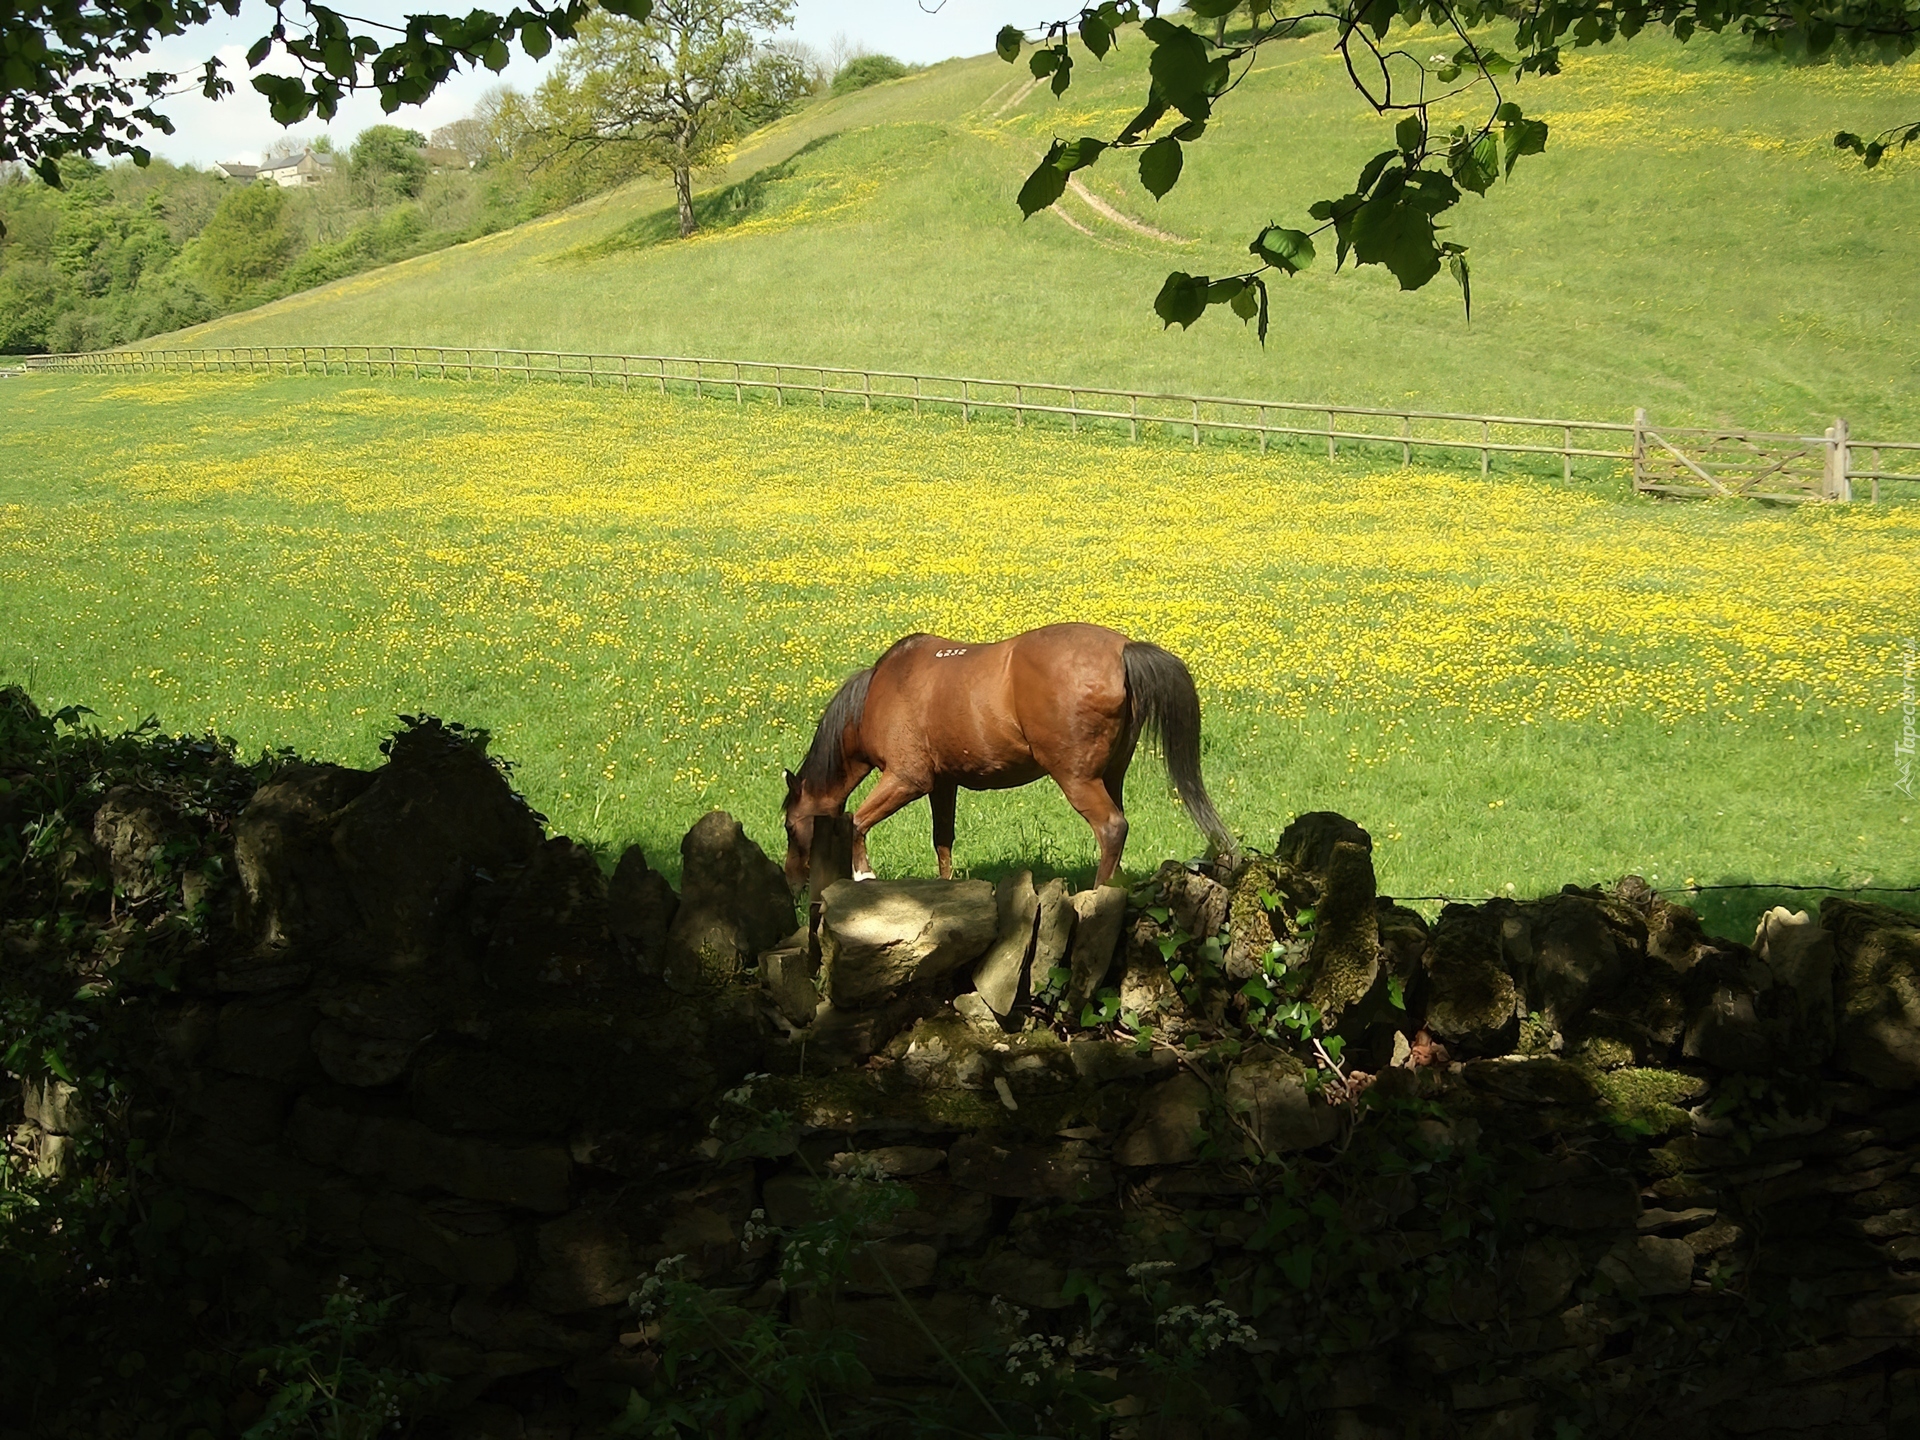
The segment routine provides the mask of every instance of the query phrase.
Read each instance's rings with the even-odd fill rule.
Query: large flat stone
[[[1112,1191],[1112,1168],[1081,1141],[1048,1146],[1018,1144],[1002,1147],[981,1136],[966,1136],[948,1151],[948,1170],[956,1185],[990,1194],[1022,1199],[1087,1200]]]
[[[1908,1089],[1920,1084],[1920,915],[1831,896],[1821,904],[1820,925],[1833,936],[1838,953],[1838,1039],[1836,1058],[1842,1066],[1883,1089]]]
[[[1073,895],[1072,906],[1076,917],[1069,963],[1071,977],[1062,1004],[1063,1012],[1071,1021],[1107,979],[1118,949],[1125,918],[1126,891],[1117,886],[1107,885]]]
[[[567,1149],[557,1144],[505,1145],[475,1138],[442,1136],[411,1119],[334,1108],[303,1097],[290,1118],[287,1137],[306,1160],[378,1180],[402,1192],[438,1189],[470,1199],[496,1201],[536,1211],[557,1212],[568,1208],[571,1162]]]
[[[877,1004],[907,988],[932,984],[982,956],[994,941],[998,920],[993,888],[984,881],[899,880],[841,881],[825,890],[820,930],[827,996],[837,1010],[849,1010]]]
[[[1056,877],[1039,888],[1037,895],[1037,918],[1035,942],[1029,965],[1028,989],[1037,996],[1046,988],[1052,970],[1065,964],[1069,952],[1076,915],[1071,896],[1064,881]]]
[[[1020,999],[1033,946],[1039,910],[1038,897],[1033,887],[1031,871],[1004,876],[995,888],[997,927],[993,944],[974,968],[973,977],[976,991],[997,1016],[1005,1017]]]
[[[1205,1083],[1192,1073],[1180,1072],[1155,1087],[1144,1096],[1136,1115],[1113,1149],[1114,1161],[1131,1167],[1187,1163],[1198,1156],[1200,1135],[1211,1106],[1211,1094]]]

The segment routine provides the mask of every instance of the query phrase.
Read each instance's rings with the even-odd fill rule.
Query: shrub
[[[846,95],[882,82],[899,78],[909,73],[908,66],[887,55],[864,55],[852,59],[837,73],[832,82],[831,93],[836,96]]]

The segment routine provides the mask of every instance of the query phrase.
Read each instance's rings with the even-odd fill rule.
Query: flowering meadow
[[[1625,481],[1398,469],[1366,460],[1012,431],[1010,425],[509,385],[304,377],[26,377],[0,388],[0,680],[25,682],[44,705],[90,704],[107,727],[142,719],[367,765],[396,714],[428,711],[485,728],[554,827],[612,849],[634,840],[671,870],[680,833],[707,808],[731,809],[769,849],[779,843],[780,770],[801,756],[821,705],[842,678],[912,629],[983,641],[1063,618],[1096,621],[1163,644],[1188,660],[1203,695],[1208,785],[1231,827],[1261,846],[1298,810],[1341,809],[1374,833],[1384,889],[1411,895],[1541,891],[1640,871],[1668,884],[1750,878],[1834,885],[1920,880],[1914,802],[1895,788],[1900,669],[1920,588],[1920,505],[1777,508],[1634,500]],[[962,799],[956,862],[980,874],[1020,864],[1084,876],[1095,859],[1091,836],[1049,785]],[[1129,871],[1198,849],[1151,756],[1132,771]],[[926,810],[917,805],[874,834],[882,873],[931,872]]]

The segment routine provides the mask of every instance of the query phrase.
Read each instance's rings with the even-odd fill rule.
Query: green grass
[[[1533,893],[1640,872],[1660,881],[1916,884],[1915,805],[1892,786],[1900,646],[1911,630],[1920,506],[1769,508],[1652,503],[1552,485],[1043,433],[979,423],[484,384],[307,378],[42,376],[0,381],[0,678],[25,680],[43,704],[90,703],[110,727],[142,719],[367,765],[396,713],[424,710],[487,727],[555,828],[612,850],[634,840],[671,870],[682,831],[708,807],[727,807],[777,850],[781,765],[796,763],[826,694],[893,637],[916,628],[983,640],[1063,617],[1109,622],[1187,656],[1203,691],[1209,788],[1234,829],[1263,848],[1295,812],[1337,808],[1371,828],[1384,888],[1403,895]],[[1049,785],[962,800],[957,861],[976,875],[1027,865],[1088,878],[1092,838]],[[1140,760],[1130,792],[1132,874],[1198,847],[1151,759]],[[931,871],[924,805],[875,831],[882,873]],[[1751,897],[1713,900],[1730,929],[1751,925]]]
[[[1155,241],[1100,217],[1070,194],[1062,204],[1091,236],[1046,213],[1022,224],[1012,195],[1052,134],[1111,133],[1138,106],[1146,47],[1133,37],[1104,65],[1084,59],[1064,100],[1039,89],[1009,107],[1025,75],[990,56],[951,63],[810,108],[751,139],[702,196],[703,237],[675,240],[667,187],[643,182],[504,234],[367,274],[181,334],[182,342],[437,343],[705,354],[1369,404],[1626,420],[1639,405],[1664,423],[1737,421],[1814,433],[1842,413],[1864,437],[1920,437],[1920,402],[1912,385],[1920,307],[1909,260],[1920,204],[1911,157],[1867,173],[1830,146],[1836,128],[1870,132],[1908,117],[1920,99],[1920,65],[1790,68],[1712,38],[1684,46],[1650,34],[1628,44],[1571,55],[1565,76],[1521,83],[1518,98],[1555,126],[1547,153],[1458,212],[1452,237],[1471,245],[1477,303],[1469,325],[1448,282],[1405,296],[1378,270],[1335,275],[1329,262],[1277,287],[1276,327],[1264,352],[1231,317],[1211,316],[1189,333],[1162,331],[1148,303],[1168,269],[1219,274],[1243,266],[1248,236],[1268,219],[1299,225],[1310,200],[1342,192],[1387,135],[1346,84],[1322,34],[1273,48],[1191,155],[1182,185],[1156,206],[1120,156],[1087,173],[1096,193],[1187,243]]]

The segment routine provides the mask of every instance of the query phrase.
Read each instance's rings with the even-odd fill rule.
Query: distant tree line
[[[60,160],[59,189],[17,164],[0,173],[0,354],[99,349],[192,325],[302,289],[507,227],[647,173],[673,179],[683,235],[693,229],[692,180],[740,136],[821,95],[844,94],[906,73],[907,67],[839,40],[829,53],[769,36],[789,19],[781,0],[662,0],[645,24],[598,12],[582,22],[577,40],[547,83],[531,96],[496,86],[469,116],[426,135],[386,123],[368,128],[338,157],[328,138],[282,134],[265,149],[269,160],[314,151],[333,158],[328,180],[292,188],[167,163],[102,165],[73,155]]]
[[[301,289],[516,224],[555,204],[533,175],[511,165],[451,166],[433,174],[420,133],[379,124],[362,133],[322,183],[291,188],[155,160],[144,169],[123,161],[110,167],[74,156],[62,159],[60,189],[15,165],[0,176],[0,354],[98,349],[191,325]],[[306,145],[281,139],[268,156],[298,154]]]

